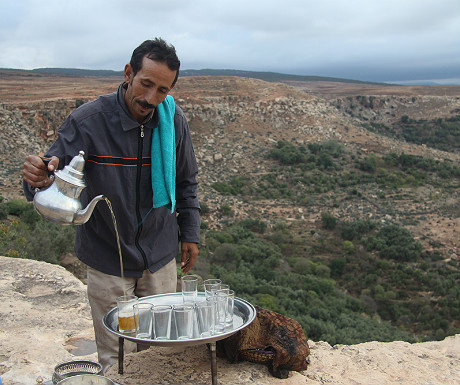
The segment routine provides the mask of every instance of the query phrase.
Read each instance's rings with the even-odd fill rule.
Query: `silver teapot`
[[[54,181],[49,187],[38,190],[35,194],[33,201],[34,206],[37,212],[43,217],[53,222],[61,224],[74,224],[79,225],[87,222],[91,215],[97,202],[104,199],[104,195],[98,195],[90,202],[86,208],[82,210],[82,206],[79,197],[82,191],[86,186],[83,173],[85,162],[84,157],[84,152],[80,151],[63,170],[56,171],[54,174]]]

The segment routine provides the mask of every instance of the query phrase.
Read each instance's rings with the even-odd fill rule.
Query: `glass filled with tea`
[[[134,305],[138,304],[138,297],[134,295],[125,295],[117,297],[118,319],[118,329],[120,333],[127,334],[136,334],[136,323],[135,318]]]

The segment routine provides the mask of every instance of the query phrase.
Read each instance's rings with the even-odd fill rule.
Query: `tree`
[[[337,223],[337,218],[335,217],[331,214],[327,212],[323,212],[322,214],[321,212],[321,220],[323,225],[326,229],[331,230],[335,228]]]
[[[329,264],[330,271],[331,277],[338,277],[342,275],[344,271],[346,262],[344,258],[333,258]]]
[[[365,158],[359,165],[360,170],[371,173],[373,173],[376,171],[377,167],[377,158],[375,154],[374,154]]]
[[[406,229],[396,225],[389,225],[381,228],[377,235],[374,237],[369,237],[367,240],[366,245],[369,249],[373,249],[377,250],[382,258],[392,259],[400,261],[415,261],[420,255],[423,249],[421,244],[413,238],[409,231]]]

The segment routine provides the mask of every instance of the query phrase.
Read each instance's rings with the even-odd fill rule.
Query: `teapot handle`
[[[48,168],[48,165],[51,160],[51,158],[47,158],[41,157],[42,162],[45,164],[47,170],[48,176],[49,177],[52,179],[54,179],[54,171],[50,171]]]
[[[54,182],[54,171],[50,171],[48,168],[48,165],[51,160],[51,158],[47,158],[41,157],[42,162],[45,164],[47,171],[48,176],[52,182],[53,180]],[[39,190],[41,189],[37,187],[36,189],[35,187],[35,192],[41,191]]]

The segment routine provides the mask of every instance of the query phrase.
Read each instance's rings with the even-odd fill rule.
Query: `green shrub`
[[[337,218],[331,214],[327,212],[323,212],[322,214],[321,212],[321,221],[325,229],[331,230],[335,228],[337,223]]]
[[[239,225],[253,232],[257,233],[262,234],[265,232],[267,225],[266,223],[260,220],[256,219],[245,219],[241,221],[240,220]]]
[[[348,240],[344,241],[343,247],[346,254],[351,254],[353,253],[355,249],[354,244],[350,241],[346,241]]]
[[[28,210],[31,208],[32,204],[27,202],[28,201],[18,199],[14,199],[5,203],[9,215],[20,216],[23,212]]]
[[[6,219],[8,214],[8,209],[5,204],[1,204],[0,202],[0,220]]]
[[[370,232],[376,228],[376,223],[369,220],[358,220],[356,221],[341,223],[340,228],[340,233],[342,238],[347,241],[352,241],[355,239],[361,239],[363,235]]]
[[[381,228],[377,234],[368,238],[365,242],[366,245],[369,250],[377,250],[382,258],[392,259],[400,261],[415,261],[421,255],[422,249],[422,245],[414,239],[408,230],[396,225],[389,225]]]
[[[330,271],[331,277],[338,277],[342,275],[344,271],[346,262],[347,261],[343,258],[333,258],[329,264]]]
[[[232,211],[231,207],[227,204],[223,204],[220,209],[222,215],[227,216],[232,215]]]
[[[201,215],[205,215],[209,213],[210,211],[209,206],[204,202],[200,202]]]
[[[288,142],[284,141],[278,141],[277,148],[269,151],[268,156],[271,158],[278,160],[283,164],[289,165],[298,164],[304,162],[307,158],[306,159],[307,152],[305,148],[301,146],[300,147],[296,147],[292,144]]]
[[[375,154],[374,154],[367,157],[361,162],[360,161],[359,166],[360,170],[371,173],[373,173],[376,171],[377,167],[377,158]]]
[[[293,271],[297,272],[296,273],[304,275],[309,274],[314,274],[316,267],[314,263],[310,260],[304,258],[300,258],[294,263],[293,267]]]

